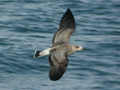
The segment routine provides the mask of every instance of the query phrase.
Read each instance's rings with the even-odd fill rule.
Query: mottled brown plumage
[[[61,78],[66,70],[68,64],[68,60],[67,56],[70,54],[71,54],[77,50],[73,50],[73,48],[74,46],[69,44],[69,41],[70,37],[75,30],[75,22],[74,17],[70,9],[67,9],[67,10],[63,16],[61,20],[60,25],[58,30],[55,34],[53,40],[52,46],[54,47],[58,47],[56,48],[52,50],[51,50],[49,58],[49,62],[51,67],[50,70],[49,76],[51,80],[57,80]]]
[[[63,16],[60,22],[59,28],[58,30],[55,34],[53,38],[52,45],[52,47],[44,50],[42,51],[36,51],[34,57],[49,55],[49,61],[50,67],[49,78],[54,81],[59,80],[63,75],[66,70],[68,63],[68,55],[69,55],[77,51],[83,50],[82,49],[82,47],[74,45],[70,45],[69,42],[70,37],[75,30],[75,20],[73,15],[70,9],[67,9],[67,10]]]
[[[71,10],[69,9],[67,9],[67,10],[63,16],[60,22],[59,28],[57,32],[55,34],[53,38],[53,43],[52,41],[53,44],[57,43],[66,42],[68,43],[69,40],[71,35],[75,30],[75,20],[73,15],[72,14]]]

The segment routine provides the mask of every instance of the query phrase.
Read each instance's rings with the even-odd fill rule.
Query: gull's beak
[[[79,49],[77,50],[82,51],[84,48],[81,46],[79,46]]]

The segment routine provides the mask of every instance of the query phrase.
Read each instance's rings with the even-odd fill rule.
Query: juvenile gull
[[[53,38],[52,45],[53,46],[42,51],[36,51],[34,55],[34,57],[45,56],[45,55],[49,55],[49,59],[50,69],[49,76],[50,80],[51,80],[55,81],[60,79],[63,75],[66,70],[68,63],[68,59],[67,57],[71,54],[77,51],[79,51],[83,49],[81,46],[74,45],[70,45],[69,42],[70,37],[75,30],[75,20],[73,15],[70,9],[67,9],[67,10],[63,16],[60,22],[59,28],[57,32],[55,34]]]

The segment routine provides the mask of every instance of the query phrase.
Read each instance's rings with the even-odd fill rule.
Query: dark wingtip
[[[66,11],[66,13],[71,13],[72,14],[71,10],[70,9],[69,7]]]
[[[62,18],[60,24],[60,29],[73,28],[74,30],[75,26],[75,20],[71,10],[68,8]]]
[[[49,76],[50,80],[55,81],[59,80],[63,75],[64,74],[64,70],[63,72],[53,72],[51,70]]]
[[[64,74],[66,70],[66,66],[62,65],[60,65],[56,67],[51,67],[49,74],[49,76],[50,80],[55,81],[59,80],[63,75]]]

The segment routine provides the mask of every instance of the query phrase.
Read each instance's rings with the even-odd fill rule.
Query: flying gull
[[[69,42],[70,37],[75,30],[75,20],[73,15],[70,9],[68,8],[64,15],[63,16],[60,22],[59,28],[57,32],[55,34],[52,41],[52,47],[46,49],[42,51],[35,51],[34,57],[44,56],[49,55],[49,59],[50,69],[49,76],[50,80],[51,80],[55,81],[60,79],[63,75],[66,70],[68,63],[68,56],[77,51],[81,51],[83,48],[83,47],[76,45],[70,45]]]

